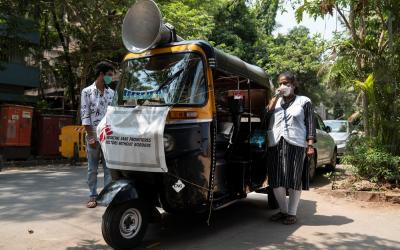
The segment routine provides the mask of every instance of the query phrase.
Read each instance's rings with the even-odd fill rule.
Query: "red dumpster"
[[[56,156],[60,155],[59,148],[60,147],[59,136],[61,133],[61,129],[65,126],[73,124],[73,117],[68,115],[62,115],[42,114],[38,114],[37,119],[37,150],[36,154],[43,156]]]
[[[32,125],[33,107],[9,104],[0,105],[0,153],[6,158],[28,158],[30,154],[31,139]]]

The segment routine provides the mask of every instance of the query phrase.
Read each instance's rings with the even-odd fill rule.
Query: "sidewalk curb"
[[[56,165],[69,164],[73,165],[74,161],[73,163],[70,159],[62,158],[57,158],[51,159],[36,159],[30,160],[10,161],[4,161],[2,165],[4,169],[11,168],[11,167],[16,168],[26,168],[39,166],[48,165]]]
[[[400,194],[387,193],[383,192],[363,191],[341,190],[318,189],[317,189],[317,193],[325,195],[329,195],[336,198],[349,198],[361,201],[372,202],[388,202],[394,204],[400,204]]]

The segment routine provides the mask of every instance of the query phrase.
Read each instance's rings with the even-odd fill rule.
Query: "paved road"
[[[141,248],[150,249],[292,249],[400,249],[400,206],[358,202],[319,195],[316,189],[328,187],[327,180],[320,176],[318,182],[310,192],[303,192],[298,214],[299,218],[298,224],[289,226],[271,222],[267,218],[276,211],[266,210],[266,196],[261,194],[252,194],[246,199],[213,214],[213,226],[207,227],[204,222],[191,219],[168,216],[159,224],[152,224],[149,228]],[[101,217],[105,208],[85,209],[87,190],[85,182],[85,167],[58,166],[45,168],[8,170],[0,173],[0,249],[52,249],[79,250],[109,249],[101,237]]]

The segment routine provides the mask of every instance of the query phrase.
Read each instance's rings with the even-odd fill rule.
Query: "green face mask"
[[[105,84],[108,85],[112,82],[112,76],[106,75],[105,75],[103,79],[104,79]]]

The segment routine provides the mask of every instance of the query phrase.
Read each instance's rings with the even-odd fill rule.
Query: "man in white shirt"
[[[108,86],[112,81],[114,70],[113,66],[107,62],[101,62],[96,65],[95,69],[96,79],[94,83],[82,90],[81,97],[81,116],[82,124],[85,128],[86,132],[86,147],[88,162],[88,168],[87,181],[90,191],[89,200],[87,204],[87,208],[93,208],[97,206],[96,197],[97,199],[97,179],[98,165],[101,153],[101,148],[99,142],[97,141],[96,128],[99,123],[105,115],[108,107],[111,103],[115,92],[110,88]],[[104,157],[102,157],[103,168],[104,172],[104,186],[111,182],[111,176],[110,171],[107,167]]]

